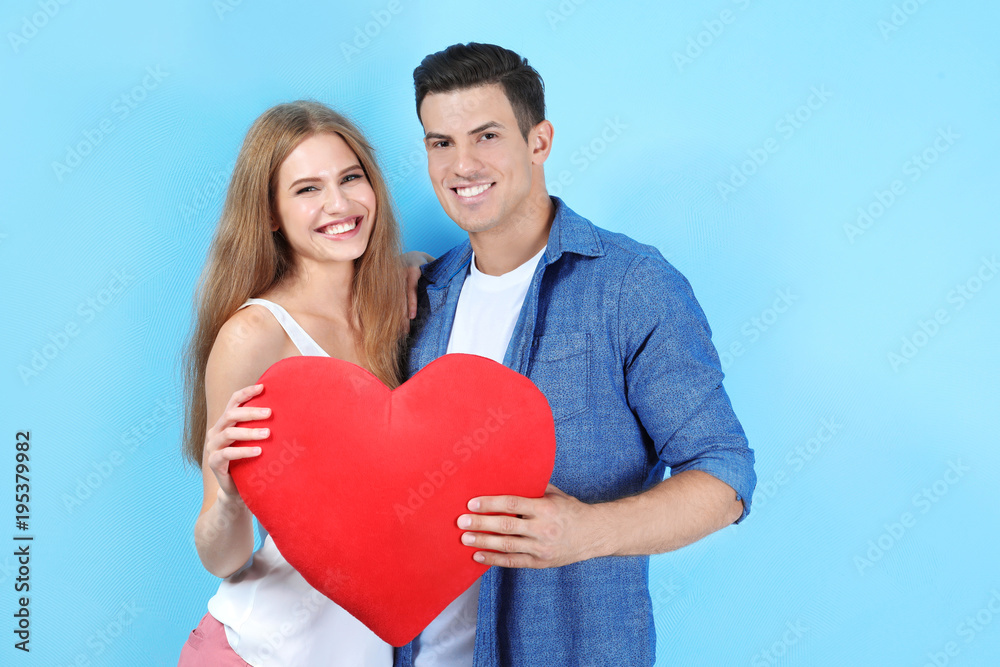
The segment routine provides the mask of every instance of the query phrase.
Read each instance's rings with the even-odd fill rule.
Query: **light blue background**
[[[0,252],[5,288],[0,492],[0,665],[172,665],[218,583],[197,560],[190,532],[201,501],[200,476],[180,462],[179,354],[189,327],[191,298],[240,142],[252,119],[274,103],[312,96],[353,115],[379,149],[405,227],[407,247],[439,254],[462,238],[430,190],[410,74],[423,56],[458,41],[498,42],[525,55],[544,77],[556,144],[545,170],[552,190],[594,223],[657,246],[692,282],[722,351],[739,350],[725,358],[726,387],[756,451],[759,482],[754,510],[745,523],[651,562],[651,589],[656,612],[658,665],[925,665],[933,655],[954,665],[994,665],[1000,655],[1000,620],[987,606],[1000,587],[997,507],[1000,280],[981,281],[1000,250],[997,5],[983,0],[811,3],[773,0],[630,3],[593,0],[491,3],[406,1],[384,26],[372,23],[389,2],[325,3],[101,2],[5,1],[0,52],[3,162]],[[32,435],[31,654],[13,650],[13,525],[14,435],[26,428]],[[900,194],[860,236],[845,230],[897,180]],[[70,172],[52,166],[102,124],[109,129]],[[754,173],[724,198],[719,189],[736,168]],[[912,157],[926,152],[937,159],[914,181]],[[914,344],[912,357],[894,367],[889,353],[902,354],[904,336]],[[343,50],[367,27],[374,36],[354,53]],[[827,442],[814,441],[826,419],[838,426]],[[35,354],[51,356],[36,374],[24,375]],[[949,150],[935,155],[934,140],[951,130]],[[792,304],[783,312],[769,311],[781,290]],[[957,285],[979,288],[972,299],[958,298]],[[946,323],[926,325],[942,309]],[[795,450],[812,446],[808,461]]]

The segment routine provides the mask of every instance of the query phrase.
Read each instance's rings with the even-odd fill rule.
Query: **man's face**
[[[500,85],[494,84],[444,93],[428,94],[421,103],[420,114],[425,133],[429,175],[438,198],[446,213],[464,230],[470,233],[482,232],[510,222],[514,217],[526,215],[532,184],[533,163],[538,161],[538,154],[529,148],[535,133],[529,133],[528,141],[522,136],[512,107]]]

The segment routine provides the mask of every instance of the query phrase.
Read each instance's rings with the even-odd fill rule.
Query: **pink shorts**
[[[207,612],[197,627],[191,633],[181,652],[178,667],[252,667],[240,657],[230,646],[226,636],[224,626]]]

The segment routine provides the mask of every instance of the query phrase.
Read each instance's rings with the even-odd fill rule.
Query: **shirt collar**
[[[541,261],[546,265],[552,264],[565,253],[572,253],[589,257],[603,256],[605,252],[595,227],[590,221],[580,216],[566,206],[560,198],[551,196],[556,210],[544,256]],[[471,243],[467,239],[451,252],[447,253],[438,260],[427,265],[423,273],[424,278],[432,284],[449,282],[460,271],[464,271],[467,267],[472,255]]]

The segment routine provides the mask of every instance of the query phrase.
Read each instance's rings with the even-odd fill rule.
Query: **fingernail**
[[[262,453],[262,448],[260,447],[256,447],[252,449],[254,449],[254,453],[258,455]]]
[[[262,408],[260,412],[261,415],[266,417],[270,415],[272,411],[268,408]]]
[[[475,543],[475,536],[470,533],[466,533],[462,535],[462,542],[467,545],[471,545]]]
[[[485,561],[485,556],[481,553],[477,552],[473,557],[475,561],[482,563]]]
[[[461,528],[468,528],[471,524],[471,518],[464,515],[459,517],[458,522],[458,526]]]
[[[269,434],[269,429],[267,428],[261,428],[256,430],[256,435],[260,438],[264,438],[268,436]]]
[[[470,510],[475,511],[479,509],[480,505],[480,501],[478,499],[474,499],[469,502],[468,506]]]

